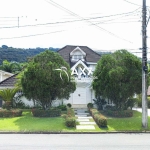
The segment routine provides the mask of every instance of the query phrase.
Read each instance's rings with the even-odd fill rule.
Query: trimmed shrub
[[[0,112],[0,117],[17,117],[22,116],[22,110],[18,109],[10,109],[12,110],[1,109]]]
[[[75,114],[73,109],[72,108],[68,108],[67,111],[68,118],[69,117],[75,117]]]
[[[75,117],[66,117],[65,123],[67,127],[76,127],[76,121]]]
[[[96,109],[90,108],[92,109],[89,109],[91,115],[94,116],[95,114],[99,114],[99,111]]]
[[[77,124],[74,111],[72,108],[68,108],[67,111],[67,116],[65,116],[65,125],[68,127],[76,127],[76,122]]]
[[[87,106],[89,108],[93,108],[93,104],[92,103],[88,103]]]
[[[69,102],[67,105],[70,109],[72,106]]]
[[[121,117],[119,118],[128,117],[132,117],[133,115],[133,111],[132,110],[128,110],[116,111],[108,110],[106,111],[105,111],[107,115],[114,117]]]
[[[54,108],[47,110],[45,110],[33,108],[32,111],[33,116],[36,117],[57,117],[61,115],[61,110],[59,109],[52,109]]]
[[[97,118],[97,123],[99,127],[107,127],[107,119],[103,116],[100,114],[98,120]]]
[[[59,109],[61,109],[61,111],[66,111],[67,109],[66,105],[60,105],[56,107]]]
[[[99,127],[107,127],[107,118],[102,115],[97,109],[91,109],[93,108],[89,109],[90,113],[95,121]]]

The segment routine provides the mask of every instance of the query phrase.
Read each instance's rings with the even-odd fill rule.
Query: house
[[[0,82],[1,82],[10,77],[14,75],[13,74],[2,70],[0,70]],[[2,105],[2,100],[0,100],[0,108]],[[2,88],[1,86],[0,88]]]
[[[14,74],[1,70],[0,71],[0,82],[12,76]]]
[[[91,86],[92,81],[94,77],[93,78],[93,73],[95,69],[96,65],[99,60],[101,56],[87,46],[73,46],[67,45],[58,51],[58,52],[70,66],[70,67],[72,71],[72,76],[73,74],[75,78],[75,82],[77,83],[75,92],[71,94],[69,100],[65,100],[62,102],[67,103],[71,103],[73,107],[86,107],[88,103],[91,103],[93,99],[95,99],[94,91],[93,90]]]
[[[70,67],[72,71],[72,75],[76,78],[74,79],[76,80],[71,82],[76,82],[76,90],[75,92],[71,94],[69,100],[63,99],[65,100],[55,100],[53,104],[54,105],[60,105],[62,102],[68,104],[66,103],[71,103],[74,108],[77,107],[87,107],[87,104],[92,102],[93,98],[94,100],[95,98],[94,92],[91,86],[92,81],[94,77],[93,78],[93,73],[95,69],[97,63],[101,57],[101,56],[87,46],[73,46],[67,45],[59,50],[58,52],[70,66]],[[16,80],[16,75],[13,76],[7,79],[0,83],[0,89],[7,88],[12,88],[14,85],[17,79]],[[28,102],[28,105],[32,106],[34,104]],[[27,102],[25,99],[25,97],[23,97],[23,101],[27,103]]]

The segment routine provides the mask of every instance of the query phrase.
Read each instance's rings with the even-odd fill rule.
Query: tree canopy
[[[18,48],[10,47],[6,45],[2,45],[0,48],[0,66],[4,60],[8,60],[9,62],[13,61],[23,63],[23,62],[27,62],[28,60],[28,58],[30,58],[42,52],[43,52],[48,49],[52,51],[56,51],[60,48],[55,48],[51,47],[47,48],[39,48],[41,47],[33,48]]]
[[[21,71],[23,67],[24,64],[23,63],[13,62],[15,61],[10,62],[6,60],[4,60],[2,64],[1,66],[0,64],[0,69],[7,72],[12,73],[17,73]]]
[[[29,63],[21,77],[21,83],[23,92],[28,99],[32,99],[37,101],[42,107],[43,109],[47,109],[52,106],[52,101],[57,99],[64,99],[62,98],[68,99],[70,95],[70,93],[74,92],[76,88],[75,83],[71,81],[68,77],[70,77],[71,73],[70,68],[67,62],[65,62],[63,58],[57,53],[48,50],[46,51],[41,53],[35,56]],[[62,67],[66,68],[66,71],[60,71],[61,66]]]
[[[141,93],[142,85],[142,76],[141,69],[142,65],[140,60],[134,55],[125,50],[119,50],[115,52],[115,53],[103,56],[102,57],[99,61],[95,70],[94,75],[96,77],[93,82],[93,88],[96,92],[96,96],[100,96],[104,98],[106,98],[110,100],[115,104],[118,109],[124,109],[125,103],[127,102],[128,98],[132,96],[136,93]]]

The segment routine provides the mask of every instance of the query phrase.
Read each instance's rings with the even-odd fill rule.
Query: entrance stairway
[[[75,115],[77,118],[78,123],[79,121],[79,125],[76,125],[76,129],[79,130],[85,130],[83,129],[88,130],[95,130],[95,126],[93,125],[97,124],[93,121],[92,120],[91,122],[92,118],[88,112],[87,108],[78,108],[74,109],[76,115]]]

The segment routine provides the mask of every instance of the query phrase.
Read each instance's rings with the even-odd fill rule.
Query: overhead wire
[[[143,7],[141,5],[131,2],[127,0],[122,0],[133,5],[139,6]]]
[[[80,19],[76,20],[70,20],[64,21],[52,22],[48,23],[50,22],[47,23],[35,24],[22,25],[22,26],[19,25],[19,27],[26,27],[39,26],[47,25],[56,24],[60,24],[69,23],[83,21],[83,19]],[[92,20],[104,18],[109,17],[113,17],[122,15],[126,15],[124,16],[120,16],[122,17],[120,18],[125,17],[129,15],[132,15],[130,14],[134,12],[135,11],[131,12],[123,13],[111,15],[97,17],[85,18],[84,17],[85,22],[87,20]],[[14,26],[10,26],[0,27],[0,29],[11,28],[18,28],[18,25]],[[116,20],[114,19],[113,19],[111,20]]]
[[[76,16],[82,18],[79,20],[74,20],[71,22],[76,21],[84,21],[82,20],[86,21],[86,19],[91,19],[102,18],[114,16],[123,15],[129,15],[137,11],[139,9],[137,9],[131,12],[124,13],[111,15],[98,17],[90,18],[85,18],[81,17],[76,14],[73,14]],[[61,30],[59,31],[55,31],[47,33],[43,33],[28,35],[15,37],[5,38],[0,38],[0,40],[7,39],[11,39],[20,38],[29,37],[42,35],[56,33],[65,31],[67,30]],[[111,35],[115,36],[117,35],[114,35],[114,34],[110,32],[105,29],[102,28],[98,26],[101,30],[102,29],[105,30],[111,34]],[[89,25],[92,25],[97,26],[96,24],[98,23],[94,23],[89,21],[87,22],[91,24]],[[35,25],[23,25],[26,26],[31,26],[42,25],[46,25],[44,24],[37,24]],[[47,23],[50,24],[54,24],[53,23]],[[54,22],[56,23],[55,24],[56,24],[57,23],[58,23],[59,22]],[[120,37],[117,36],[119,39]],[[62,23],[62,22],[60,22],[59,23],[61,23]],[[64,23],[67,21],[64,22],[63,23]],[[16,27],[18,27],[17,25]]]
[[[128,42],[131,43],[132,43],[132,42],[121,37],[103,28],[91,22],[92,21],[85,20],[85,18],[80,16],[73,12],[68,9],[66,9],[66,8],[51,0],[45,0],[45,1],[58,8],[76,17],[78,17],[82,19],[84,20],[82,21],[85,21],[89,23],[91,23],[98,28],[103,31],[106,32],[111,35],[123,40]],[[138,7],[137,11],[139,9]]]
[[[43,33],[35,34],[20,36],[13,37],[5,38],[0,38],[0,40],[9,39],[14,39],[23,38],[36,36],[43,35],[51,34],[65,31],[66,30],[58,30],[60,31],[55,31],[47,33]]]

